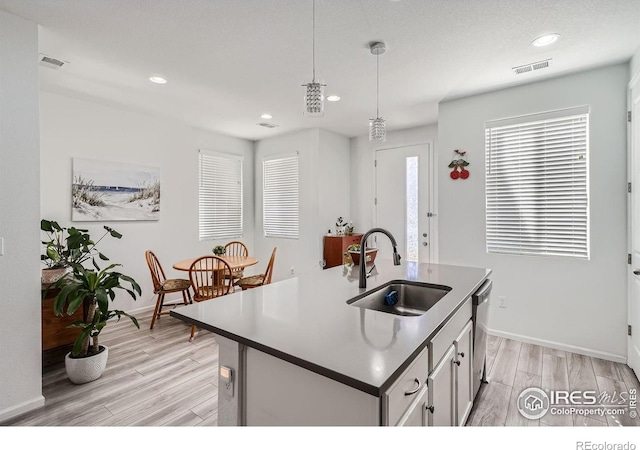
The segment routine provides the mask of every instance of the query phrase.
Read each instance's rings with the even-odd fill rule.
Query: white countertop
[[[366,290],[358,288],[358,266],[348,270],[343,266],[310,273],[297,277],[172,310],[171,315],[192,324],[252,347],[374,395],[380,395],[404,369],[413,356],[417,355],[444,323],[483,282],[492,273],[489,269],[405,262],[395,267],[390,260],[377,260],[374,272],[367,280],[366,292],[394,280],[407,280],[448,286],[453,289],[423,315],[414,317],[401,316],[361,308],[347,304],[347,300],[362,294]]]

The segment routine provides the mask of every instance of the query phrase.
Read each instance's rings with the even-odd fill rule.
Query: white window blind
[[[199,156],[199,236],[200,240],[241,237],[243,232],[243,157],[218,153],[209,153],[200,151]]]
[[[588,136],[588,107],[581,107],[530,116],[487,122],[485,129],[486,159],[486,240],[488,253],[527,255],[564,256],[589,259]]]
[[[298,154],[266,158],[263,162],[263,225],[265,237],[272,237],[297,239],[299,235],[299,179]]]

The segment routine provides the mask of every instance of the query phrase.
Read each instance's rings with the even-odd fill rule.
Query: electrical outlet
[[[498,306],[501,308],[507,308],[507,300],[505,296],[499,296],[498,299]]]
[[[295,274],[295,268],[293,267],[291,267],[290,272],[291,274]]]
[[[326,266],[326,260],[319,260],[319,266],[323,268]]]

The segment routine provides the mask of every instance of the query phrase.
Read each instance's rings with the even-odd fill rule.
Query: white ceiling
[[[40,67],[42,88],[178,119],[194,126],[253,140],[301,128],[322,127],[350,137],[368,134],[368,119],[376,114],[376,62],[367,45],[377,39],[386,42],[387,52],[380,56],[380,114],[387,119],[390,130],[437,122],[438,101],[617,62],[628,61],[640,45],[640,0],[316,0],[316,73],[327,84],[326,95],[335,93],[343,97],[339,103],[326,103],[324,118],[304,118],[302,84],[312,80],[312,0],[0,0],[0,8],[40,24],[40,51],[49,56],[70,62],[58,71]],[[551,68],[515,76],[512,67],[553,57]],[[551,32],[561,33],[558,43],[539,49],[530,44],[535,37]],[[278,128],[268,129],[256,125],[264,112],[269,112]],[[151,84],[147,78],[158,72],[170,81],[165,85]]]

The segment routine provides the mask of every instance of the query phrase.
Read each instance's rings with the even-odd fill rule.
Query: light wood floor
[[[157,321],[153,330],[149,330],[149,319],[139,318],[142,329],[138,330],[129,322],[110,324],[101,335],[102,343],[109,346],[109,360],[107,369],[100,379],[85,385],[73,385],[67,380],[63,364],[47,368],[43,376],[43,394],[46,399],[45,407],[0,424],[22,426],[217,426],[217,345],[211,333],[200,329],[193,342],[189,342],[190,327],[176,319],[165,316]],[[588,389],[623,392],[640,386],[632,371],[625,365],[500,338],[491,337],[489,341],[488,362],[490,382],[482,387],[468,422],[471,426],[549,425],[574,426],[640,425],[640,420],[624,416],[618,417],[546,416],[541,420],[531,421],[523,418],[515,408],[517,397],[525,387],[539,387],[553,389]],[[85,411],[87,404],[94,405]]]
[[[482,386],[475,404],[467,423],[470,426],[640,426],[640,418],[630,418],[628,414],[607,416],[557,415],[547,414],[539,420],[530,420],[523,417],[517,410],[517,397],[527,387],[537,387],[546,390],[591,390],[597,392],[620,393],[635,389],[640,393],[640,384],[634,373],[627,365],[502,338],[490,336],[488,346],[487,365],[489,373],[489,383]]]

